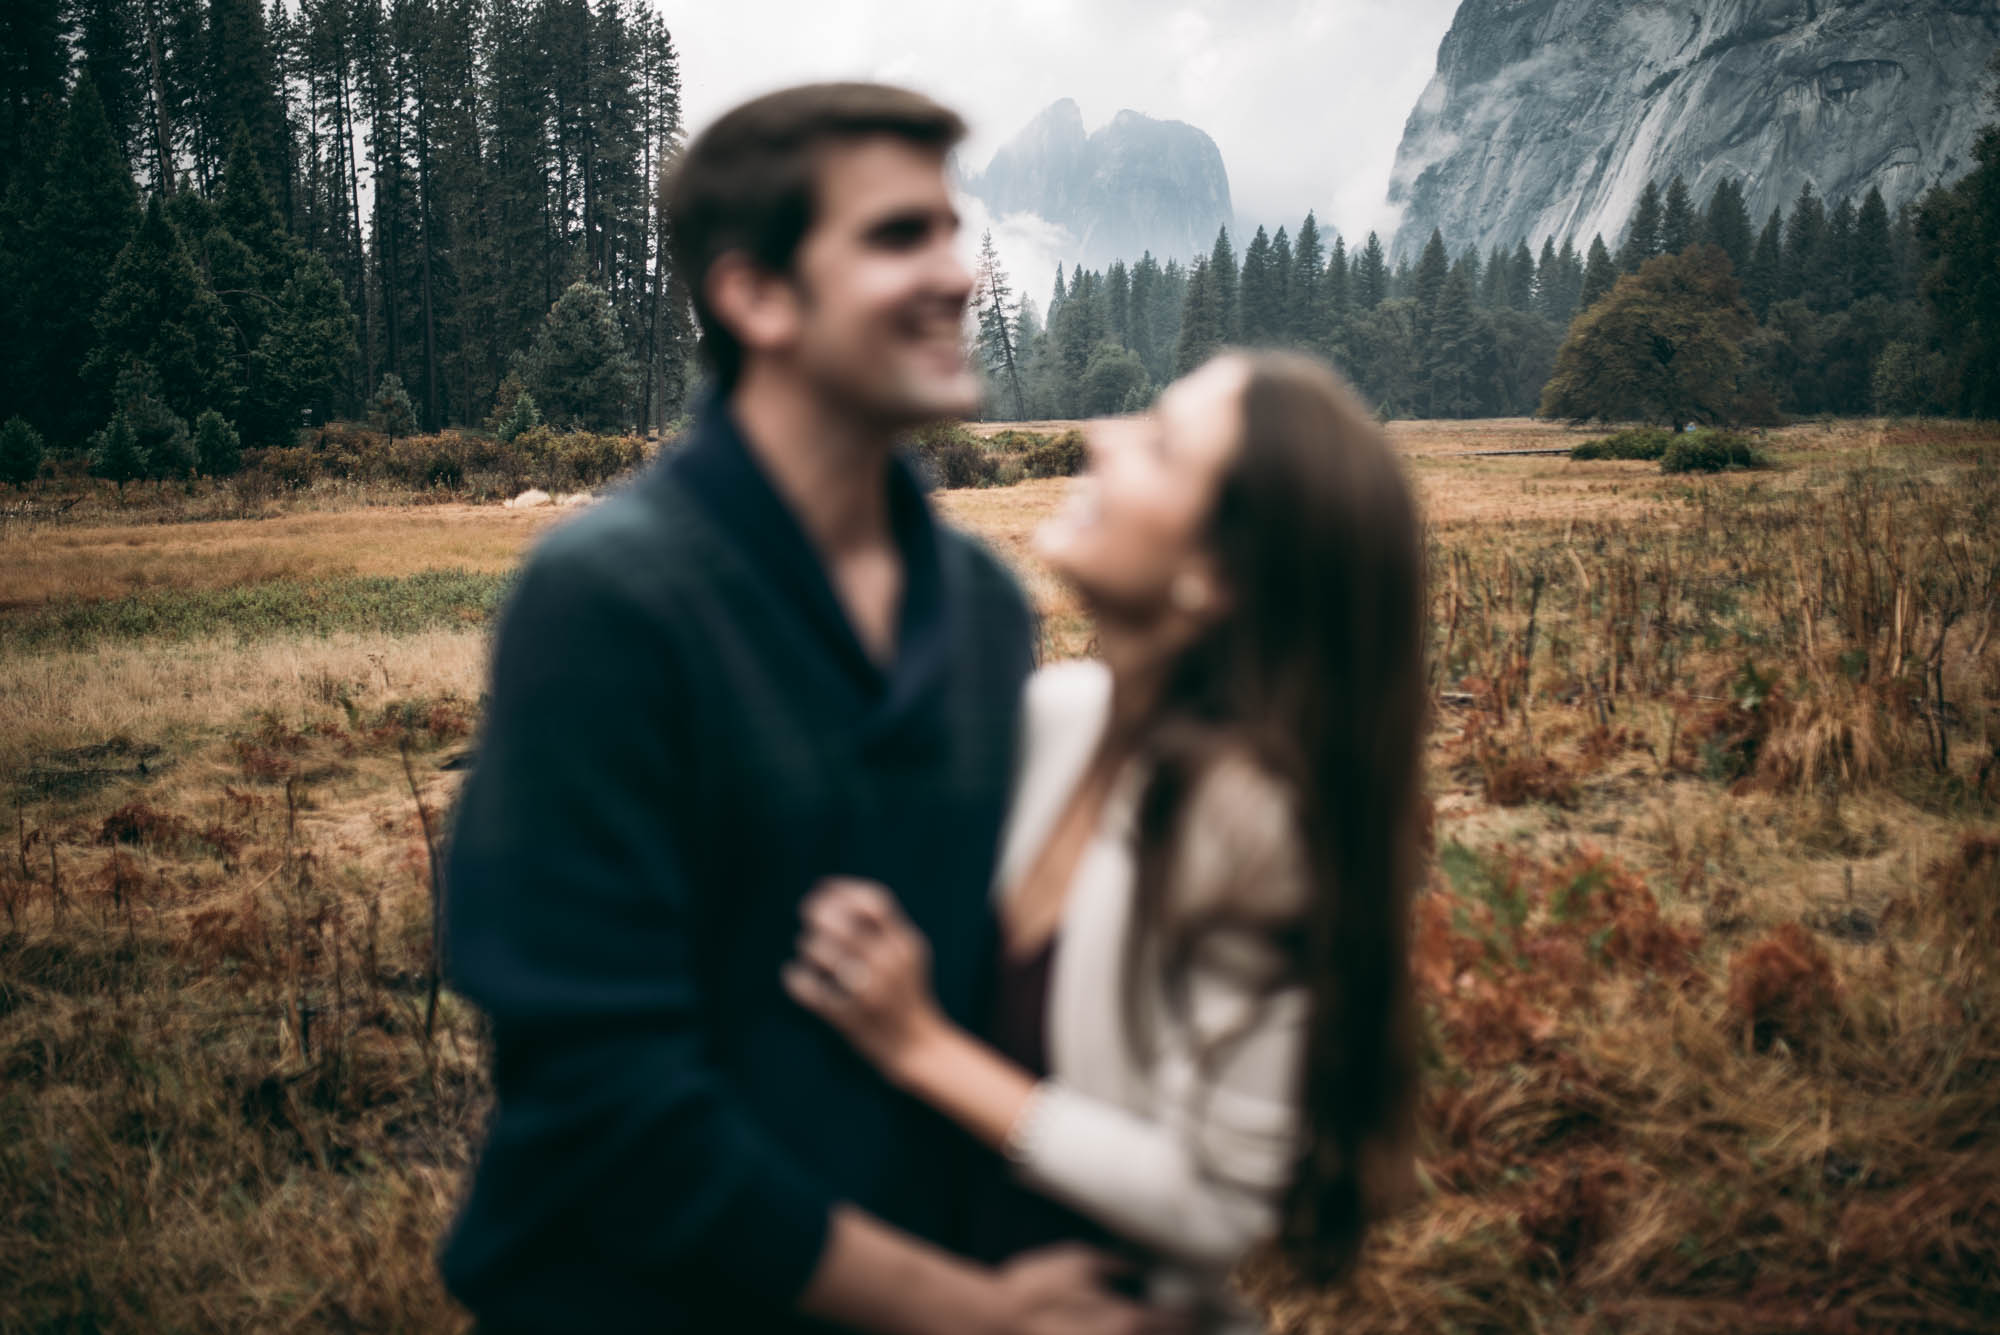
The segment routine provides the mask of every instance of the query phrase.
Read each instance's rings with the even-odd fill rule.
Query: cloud
[[[1040,109],[1063,96],[1074,97],[1093,130],[1123,108],[1195,124],[1215,138],[1227,164],[1240,227],[1295,225],[1309,208],[1353,239],[1394,224],[1385,191],[1404,122],[1435,68],[1436,50],[1457,0],[1191,0],[1167,5],[1131,0],[1018,0],[1008,5],[937,4],[935,0],[744,0],[728,5],[671,2],[660,5],[681,54],[685,102],[691,129],[755,93],[809,79],[872,77],[917,87],[965,112],[974,130],[963,156],[975,168]],[[1024,266],[1032,262],[1034,227],[1006,223]],[[1040,305],[1054,261],[1039,275],[1016,275]]]

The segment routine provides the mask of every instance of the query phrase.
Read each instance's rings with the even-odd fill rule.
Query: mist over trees
[[[210,410],[245,448],[290,443],[301,424],[362,415],[386,377],[405,387],[416,431],[477,422],[492,410],[501,380],[518,365],[586,381],[541,399],[578,423],[645,427],[673,420],[685,406],[694,339],[686,303],[665,263],[657,179],[682,142],[679,59],[660,15],[633,0],[313,0],[261,9],[256,0],[24,0],[0,33],[0,60],[10,72],[0,106],[0,352],[11,372],[0,386],[0,421],[18,416],[56,451],[74,452],[121,415],[139,438],[141,422],[168,413],[183,429]],[[232,456],[220,446],[188,465],[201,471]]]

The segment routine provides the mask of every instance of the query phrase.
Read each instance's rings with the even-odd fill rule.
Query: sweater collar
[[[900,454],[890,456],[885,471],[889,521],[905,572],[893,662],[882,665],[867,654],[834,590],[819,554],[798,519],[763,470],[720,393],[711,391],[701,404],[687,441],[668,466],[671,474],[686,488],[758,573],[798,607],[832,655],[873,700],[871,724],[887,728],[927,696],[941,674],[947,641],[937,525],[916,475]]]

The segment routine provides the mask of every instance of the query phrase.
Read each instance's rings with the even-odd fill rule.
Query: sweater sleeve
[[[1159,1050],[1146,1073],[1151,1096],[1143,1112],[1087,1096],[1056,1081],[1044,1082],[1009,1142],[1018,1170],[1030,1183],[1129,1237],[1197,1266],[1224,1269],[1276,1230],[1278,1205],[1294,1171],[1299,1143],[1299,1069],[1305,1046],[1308,1000],[1303,987],[1286,983],[1286,965],[1273,937],[1296,917],[1308,887],[1290,804],[1270,780],[1241,763],[1228,762],[1200,784],[1185,813],[1168,895],[1172,910],[1186,915],[1194,935],[1175,1005],[1165,1005],[1166,980],[1141,979],[1142,995],[1157,999]]]
[[[1239,1038],[1218,1070],[1199,1076],[1185,1059],[1166,1059],[1156,1069],[1160,1111],[1150,1116],[1077,1092],[1054,1080],[1044,1081],[1011,1136],[1008,1149],[1023,1180],[1125,1236],[1183,1261],[1213,1270],[1225,1270],[1276,1229],[1278,1201],[1290,1177],[1296,1152],[1296,1115],[1291,1091],[1303,1035],[1300,999],[1289,995],[1271,999],[1265,1020]]]
[[[524,576],[498,634],[486,726],[455,825],[448,869],[445,932],[453,986],[493,1018],[496,1105],[467,1220],[453,1246],[460,1265],[477,1274],[532,1260],[541,1240],[585,1247],[612,1266],[696,1288],[709,1283],[786,1305],[804,1288],[824,1247],[832,1197],[762,1131],[705,1058],[700,1019],[704,1004],[689,930],[695,907],[679,816],[700,778],[690,770],[673,644],[661,618],[575,544],[539,554]]]

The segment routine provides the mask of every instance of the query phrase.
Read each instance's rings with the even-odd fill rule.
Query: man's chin
[[[904,383],[893,396],[896,401],[888,414],[909,425],[918,425],[938,420],[970,418],[978,414],[982,400],[982,388],[976,377],[968,373],[960,377],[932,378],[922,383]]]

